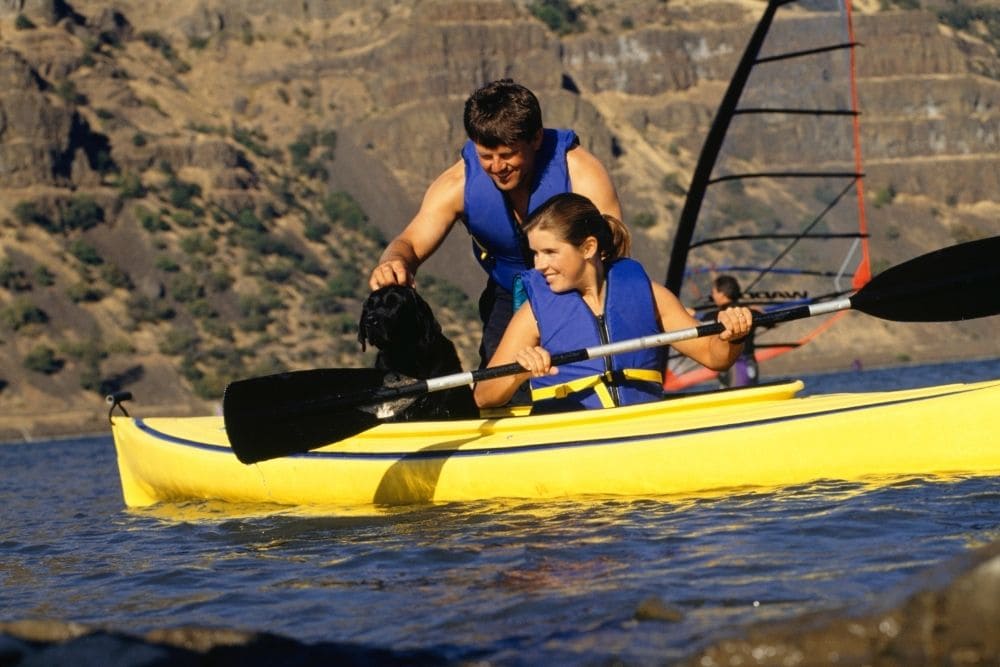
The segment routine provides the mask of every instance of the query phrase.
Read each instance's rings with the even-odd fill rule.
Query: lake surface
[[[127,511],[122,504],[111,437],[0,446],[0,620],[31,618],[62,619],[138,633],[174,626],[206,626],[269,631],[309,642],[348,642],[397,650],[428,649],[447,661],[481,659],[504,665],[565,664],[664,664],[688,655],[704,644],[736,633],[747,623],[830,609],[858,610],[911,592],[914,575],[968,549],[1000,539],[1000,477],[941,479],[900,478],[879,486],[827,481],[770,492],[750,492],[706,500],[600,498],[569,502],[490,502],[420,506],[344,516],[306,516],[202,502]],[[881,389],[1000,378],[1000,359],[805,377],[808,393]],[[636,620],[636,610],[654,600],[678,615],[676,620]]]

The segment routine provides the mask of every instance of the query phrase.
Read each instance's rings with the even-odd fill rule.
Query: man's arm
[[[579,145],[567,152],[567,166],[572,186],[572,191],[590,199],[602,214],[610,215],[623,222],[621,205],[615,188],[608,172],[598,158],[584,148]]]
[[[437,177],[428,188],[416,215],[402,232],[390,242],[382,254],[378,264],[371,272],[369,285],[372,290],[392,284],[413,285],[415,273],[421,264],[440,246],[463,211],[465,178],[464,162],[460,160]]]

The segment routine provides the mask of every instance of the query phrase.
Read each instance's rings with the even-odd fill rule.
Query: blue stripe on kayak
[[[637,442],[656,439],[669,439],[719,431],[732,430],[865,410],[917,402],[978,391],[989,387],[976,387],[926,396],[892,400],[859,406],[853,406],[822,411],[742,422],[694,428],[678,431],[653,433],[620,438],[606,438],[582,441],[569,441],[539,444],[532,444],[494,449],[473,449],[427,450],[400,452],[366,453],[362,452],[330,452],[312,451],[288,455],[281,458],[366,459],[377,460],[428,459],[481,456],[493,456],[551,449],[587,447]],[[204,443],[170,435],[152,428],[141,419],[135,419],[136,426],[145,433],[161,440],[218,453],[233,454],[229,447]]]

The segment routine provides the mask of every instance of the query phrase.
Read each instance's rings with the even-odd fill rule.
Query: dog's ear
[[[416,332],[419,340],[422,346],[430,346],[433,341],[442,333],[441,327],[436,319],[430,306],[414,289],[410,291],[413,306],[417,317],[419,330]]]
[[[366,322],[368,321],[368,313],[372,299],[371,295],[364,301],[358,324],[358,340],[361,346],[361,350],[363,353],[366,349],[366,345],[369,341],[370,338]]]

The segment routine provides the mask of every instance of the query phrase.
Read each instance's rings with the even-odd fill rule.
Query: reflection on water
[[[1000,478],[909,478],[850,483],[831,480],[769,492],[734,490],[723,496],[700,498],[597,498],[552,502],[501,501],[385,508],[299,508],[195,502],[124,511],[109,438],[0,446],[0,618],[51,617],[139,632],[165,627],[191,625],[267,630],[308,641],[345,641],[398,648],[431,648],[453,658],[484,656],[500,664],[605,663],[620,657],[632,664],[661,664],[690,653],[697,645],[736,631],[744,623],[845,606],[852,609],[905,592],[909,576],[959,552],[1000,538]],[[831,387],[837,378],[817,378]]]

